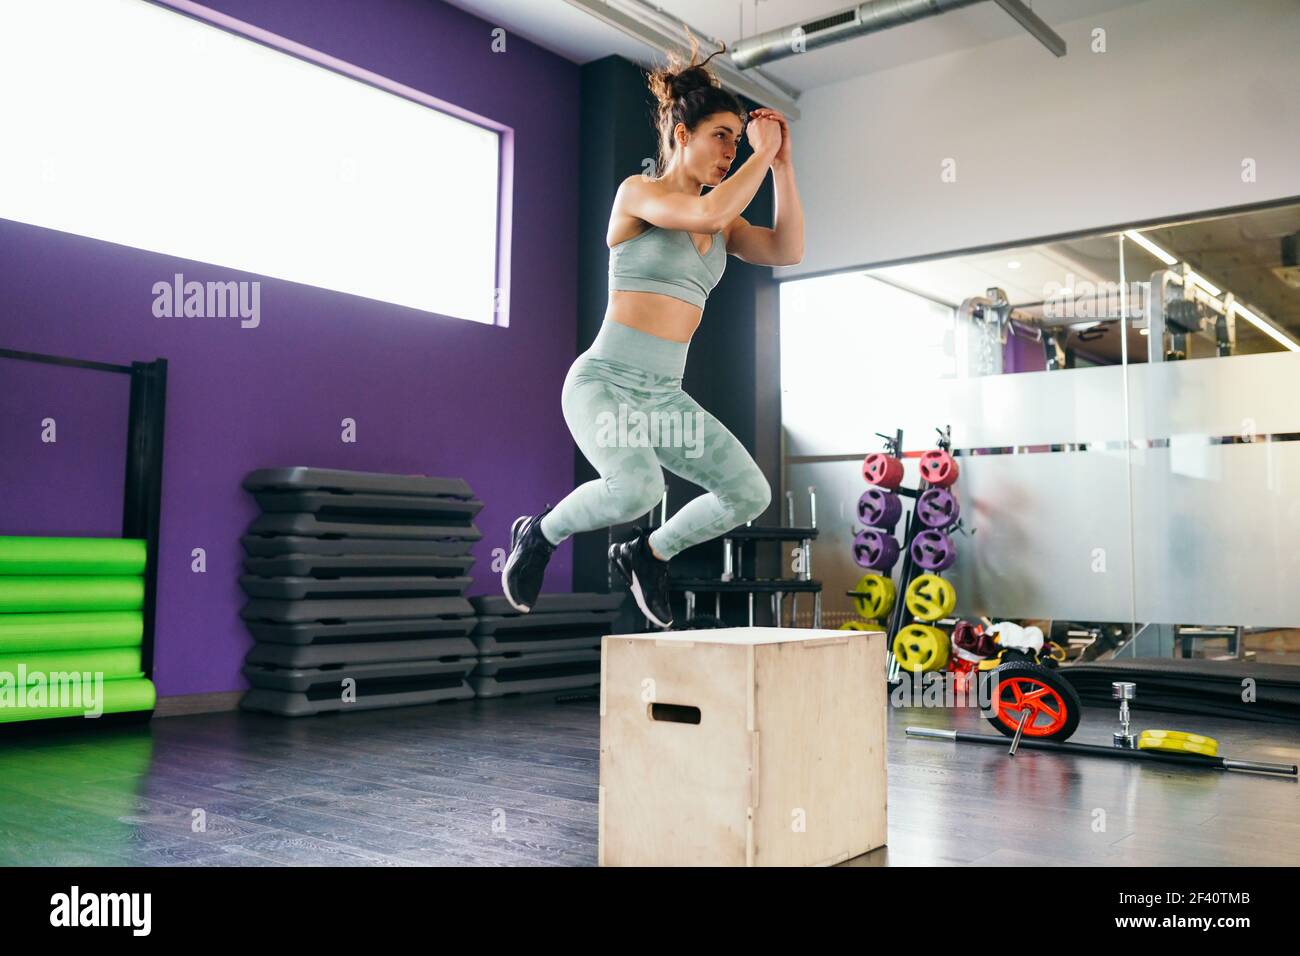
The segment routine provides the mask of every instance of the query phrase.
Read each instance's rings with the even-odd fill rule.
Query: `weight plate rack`
[[[947,666],[952,650],[950,634],[935,625],[955,611],[956,595],[951,584],[939,574],[954,564],[957,550],[951,536],[960,526],[960,506],[952,489],[960,470],[951,452],[950,428],[939,429],[938,447],[920,454],[920,479],[916,488],[903,487],[903,430],[897,430],[893,436],[883,435],[885,451],[866,455],[861,471],[869,486],[857,502],[857,516],[865,528],[854,535],[854,561],[868,571],[847,595],[853,598],[862,621],[849,621],[843,628],[861,629],[874,623],[888,634],[887,680],[895,684],[903,667],[916,672],[940,670]],[[902,563],[898,581],[894,583],[892,571],[901,556]],[[901,545],[895,535],[899,519],[904,519]],[[913,499],[913,508],[904,515],[903,497]]]

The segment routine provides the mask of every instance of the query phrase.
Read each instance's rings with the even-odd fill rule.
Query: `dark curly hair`
[[[708,60],[726,50],[725,44],[702,62],[696,63],[700,46],[691,34],[691,59],[685,65],[677,55],[670,53],[667,66],[648,74],[649,89],[658,101],[655,123],[659,136],[659,151],[656,175],[662,175],[675,149],[673,132],[679,122],[683,124],[692,133],[702,120],[716,112],[731,112],[740,116],[742,132],[748,115],[738,97],[721,87],[720,82],[707,67]]]

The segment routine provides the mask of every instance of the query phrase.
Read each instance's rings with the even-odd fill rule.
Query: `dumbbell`
[[[1132,682],[1117,681],[1112,683],[1112,698],[1119,701],[1119,715],[1121,730],[1113,734],[1113,743],[1115,747],[1126,749],[1135,749],[1136,743],[1130,727],[1130,710],[1129,701],[1135,699],[1136,693],[1136,685]]]

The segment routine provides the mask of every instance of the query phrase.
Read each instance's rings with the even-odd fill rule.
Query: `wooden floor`
[[[0,865],[595,865],[599,714],[595,703],[558,704],[547,694],[293,720],[236,712],[156,719],[149,725],[0,742]],[[903,727],[914,725],[987,729],[972,711],[892,710],[889,749],[889,846],[850,862],[854,865],[1042,864],[1145,865],[1300,864],[1300,788],[1295,781],[1028,752],[1010,760],[1002,749],[905,738]],[[1300,763],[1300,740],[1294,730],[1252,723],[1138,714],[1136,727],[1173,727],[1216,735],[1230,756]],[[1074,741],[1108,743],[1114,719],[1110,709],[1090,708]]]

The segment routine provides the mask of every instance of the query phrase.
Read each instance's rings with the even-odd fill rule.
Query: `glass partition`
[[[1251,658],[1300,662],[1300,551],[1300,450],[1300,327],[1299,204],[1252,213],[929,260],[782,283],[780,306],[785,489],[801,502],[815,486],[820,530],[813,573],[824,582],[823,627],[866,618],[873,605],[853,600],[865,573],[889,577],[904,600],[904,570],[923,453],[946,443],[960,472],[952,489],[962,521],[947,532],[957,559],[937,572],[956,590],[956,606],[934,625],[949,628],[957,618],[1035,624],[1062,647],[1069,663],[1131,657]],[[862,567],[861,539],[872,504],[862,505],[864,458],[902,433],[902,513],[890,532],[903,551],[890,567]],[[896,605],[879,620],[886,631],[914,620]]]
[[[1132,434],[1131,473],[1134,501],[1134,572],[1139,632],[1122,653],[1137,657],[1176,657],[1278,664],[1300,662],[1300,589],[1295,585],[1300,571],[1300,443],[1300,270],[1296,257],[1300,205],[1125,232],[1124,268],[1146,286],[1144,309],[1132,321],[1145,340],[1125,370]]]

